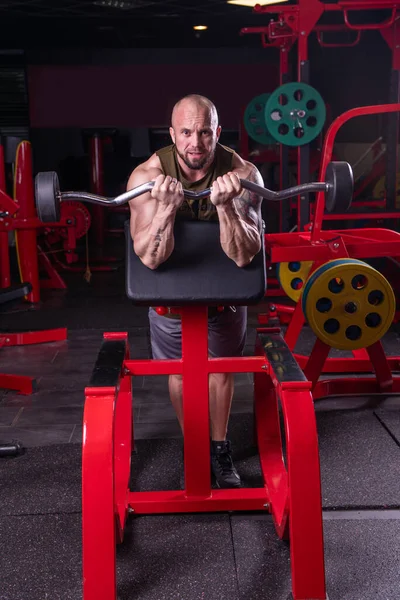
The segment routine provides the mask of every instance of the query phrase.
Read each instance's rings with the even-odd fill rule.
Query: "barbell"
[[[353,173],[350,165],[343,161],[330,162],[326,171],[326,182],[312,182],[288,188],[279,192],[270,190],[245,179],[239,179],[243,188],[253,192],[265,199],[275,201],[280,201],[302,194],[321,191],[325,193],[325,207],[328,212],[345,212],[351,205],[353,190]],[[114,207],[124,205],[134,198],[144,193],[151,191],[155,184],[154,180],[150,181],[121,194],[114,198],[108,198],[81,191],[60,192],[59,180],[56,172],[51,171],[47,172],[39,172],[35,179],[35,196],[37,213],[39,218],[43,223],[60,221],[60,210],[61,202],[73,200]],[[211,187],[198,192],[184,190],[185,197],[192,199],[201,199],[211,195]]]

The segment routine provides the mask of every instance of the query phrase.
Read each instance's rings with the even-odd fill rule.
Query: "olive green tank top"
[[[156,153],[160,160],[162,170],[164,175],[168,175],[175,178],[182,183],[184,189],[192,191],[200,191],[210,187],[215,179],[223,175],[232,170],[234,151],[218,143],[216,148],[214,161],[206,175],[201,179],[195,182],[191,182],[186,179],[181,171],[177,158],[174,144],[156,151]],[[208,197],[198,200],[190,199],[186,198],[177,212],[177,218],[193,220],[218,220],[217,210]]]

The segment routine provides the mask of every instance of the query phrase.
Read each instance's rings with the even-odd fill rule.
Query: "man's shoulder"
[[[151,172],[155,170],[162,172],[160,159],[155,152],[150,158],[136,166],[132,173],[142,173]]]
[[[153,154],[148,160],[140,164],[131,172],[127,185],[127,189],[131,189],[136,186],[146,182],[154,180],[158,175],[162,174],[162,170],[160,161],[157,155]]]
[[[234,152],[232,164],[233,169],[240,172],[243,178],[247,178],[247,176],[253,175],[259,172],[258,171],[257,167],[251,162],[244,159],[239,155],[235,152]]]

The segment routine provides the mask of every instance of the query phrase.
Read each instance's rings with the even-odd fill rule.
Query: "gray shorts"
[[[213,358],[224,357],[241,356],[245,345],[247,326],[247,307],[240,306],[217,315],[208,319],[208,341],[209,353]],[[178,359],[182,357],[181,334],[181,320],[158,315],[154,309],[150,307],[149,315],[151,343],[153,359]]]

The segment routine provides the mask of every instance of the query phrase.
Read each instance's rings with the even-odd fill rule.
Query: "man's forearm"
[[[217,206],[220,226],[220,239],[221,245],[225,253],[240,267],[246,266],[260,250],[261,246],[261,239],[260,234],[255,225],[248,224],[240,215],[234,204],[230,204],[225,206]]]
[[[136,253],[147,267],[151,269],[155,269],[169,258],[174,248],[174,237],[173,233],[176,211],[176,209],[164,208],[158,208],[151,223],[146,229],[141,231],[134,242],[134,248]]]

